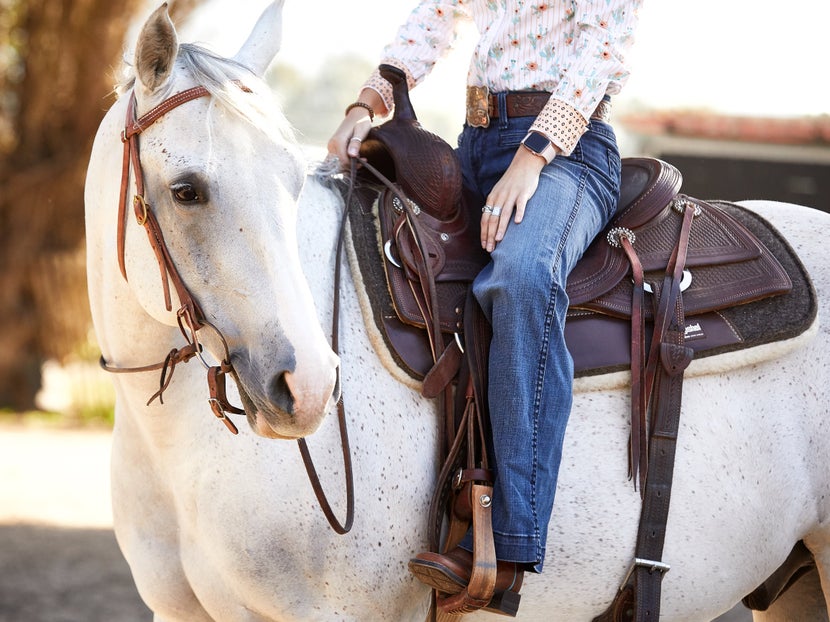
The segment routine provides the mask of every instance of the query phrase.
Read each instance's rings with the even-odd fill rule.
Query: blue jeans
[[[572,402],[573,364],[563,336],[568,300],[565,289],[567,277],[592,240],[608,222],[619,199],[620,157],[612,127],[593,120],[570,156],[558,156],[542,170],[538,188],[526,208],[521,224],[511,222],[503,239],[491,253],[491,261],[476,278],[472,290],[494,328],[489,361],[489,405],[492,430],[492,458],[496,474],[492,510],[496,555],[501,560],[524,563],[529,570],[542,571],[548,525],[552,511],[564,436]],[[488,128],[465,127],[459,139],[458,152],[462,163],[465,185],[481,202],[469,208],[477,210],[508,166],[534,118],[493,119]],[[461,546],[471,548],[469,538]]]

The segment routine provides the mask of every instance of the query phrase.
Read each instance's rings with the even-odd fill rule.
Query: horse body
[[[348,414],[356,480],[357,513],[353,531],[340,537],[328,528],[311,491],[294,444],[267,439],[312,435],[309,444],[335,509],[345,507],[337,426],[332,415],[335,358],[320,327],[331,325],[334,251],[343,202],[312,175],[303,182],[299,151],[277,131],[269,131],[211,97],[192,101],[166,115],[140,137],[148,203],[158,215],[169,249],[189,289],[228,344],[241,389],[230,396],[244,403],[251,426],[234,438],[210,415],[204,371],[196,361],[178,365],[162,400],[144,404],[158,388],[158,373],[115,374],[116,402],[112,471],[115,531],[139,590],[159,621],[423,620],[428,594],[406,571],[407,558],[426,547],[426,506],[436,478],[437,420],[434,403],[397,381],[376,356],[349,270],[345,269],[340,305],[342,391]],[[816,556],[826,592],[830,594],[830,490],[828,485],[830,334],[824,325],[809,344],[774,360],[686,380],[664,561],[673,566],[663,581],[663,620],[701,621],[724,612],[767,577],[802,538]],[[625,389],[576,393],[565,446],[544,574],[525,580],[521,620],[590,620],[608,605],[632,560],[641,500],[627,477],[628,393]],[[127,282],[119,273],[115,241],[125,97],[120,98],[101,125],[92,154],[87,186],[87,233],[90,298],[99,343],[110,364],[126,368],[158,361],[183,342],[174,313],[164,307],[158,266],[143,231],[130,217],[126,237]],[[830,227],[830,216],[803,208],[761,203],[752,205],[785,233],[812,274],[823,306],[830,297],[830,274],[818,236]],[[150,61],[138,60],[136,91],[139,113],[202,80],[180,57],[161,78]],[[262,71],[271,59],[280,7],[270,6],[237,58]],[[813,583],[813,598],[788,602],[787,612],[765,614],[764,620],[809,619],[808,602],[821,602]],[[166,27],[166,15],[156,12],[140,37],[144,43]],[[222,358],[221,345],[209,330],[200,340],[215,358]],[[178,202],[184,183],[203,200]],[[278,116],[266,100],[259,111]],[[243,72],[231,75],[245,82],[255,78]],[[238,96],[262,101],[256,91]]]
[[[826,537],[827,500],[817,479],[824,468],[820,450],[808,457],[804,448],[826,443],[830,438],[815,435],[815,422],[822,414],[817,407],[810,413],[786,406],[804,403],[801,380],[782,387],[782,369],[807,368],[810,353],[805,351],[800,365],[783,360],[739,370],[725,377],[709,376],[688,380],[684,387],[684,406],[680,427],[672,497],[663,560],[673,566],[663,579],[661,620],[709,620],[726,611],[774,571],[786,557],[795,542],[809,534]],[[563,620],[589,620],[604,607],[630,566],[639,515],[639,496],[624,482],[626,470],[625,396],[577,394],[566,438],[566,448],[551,528],[548,567],[542,578],[528,581],[524,597],[530,603],[551,598]],[[786,619],[821,619],[795,616]]]

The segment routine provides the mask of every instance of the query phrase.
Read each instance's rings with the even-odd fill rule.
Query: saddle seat
[[[642,226],[663,213],[679,192],[682,184],[682,176],[676,168],[661,160],[650,158],[626,158],[622,160],[620,194],[612,226],[631,230]],[[602,243],[603,235],[599,235],[576,265],[569,278],[567,289],[571,306],[586,302],[604,294],[620,281],[628,266],[624,255],[613,253],[611,245]]]

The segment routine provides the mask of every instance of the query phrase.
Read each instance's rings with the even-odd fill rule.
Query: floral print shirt
[[[486,86],[491,93],[514,90],[538,90],[551,92],[551,98],[531,129],[545,133],[566,155],[571,152],[603,97],[618,93],[628,76],[624,54],[631,44],[641,0],[421,0],[395,38],[384,50],[383,62],[397,66],[407,72],[410,88],[420,82],[453,44],[460,21],[473,19],[480,36],[470,64],[467,82],[469,86]],[[392,104],[391,87],[376,71],[364,85],[378,91],[389,109]]]

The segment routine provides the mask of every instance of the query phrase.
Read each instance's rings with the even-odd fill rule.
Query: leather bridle
[[[118,214],[117,247],[118,262],[122,276],[127,280],[125,253],[126,226],[130,171],[134,171],[136,191],[132,201],[133,210],[137,223],[144,227],[159,266],[163,289],[165,306],[168,311],[172,310],[170,287],[171,280],[182,305],[176,314],[180,329],[187,342],[185,347],[171,350],[163,362],[137,368],[120,368],[107,364],[102,357],[101,364],[105,370],[115,373],[161,370],[159,389],[149,400],[148,405],[156,398],[163,402],[163,393],[169,384],[176,365],[181,362],[187,362],[195,356],[201,356],[202,349],[197,337],[198,330],[209,326],[218,337],[226,353],[219,365],[206,365],[210,395],[209,402],[214,415],[221,420],[232,433],[237,434],[238,430],[232,421],[227,417],[227,413],[244,414],[244,411],[230,404],[227,399],[225,388],[225,376],[233,370],[226,341],[220,331],[207,321],[203,312],[183,282],[166,246],[157,218],[146,201],[144,180],[140,162],[139,134],[168,112],[186,102],[210,95],[205,87],[197,86],[170,97],[141,117],[136,119],[136,100],[134,92],[130,97],[122,140],[124,145]]]
[[[130,96],[124,129],[121,136],[124,147],[118,211],[117,250],[119,268],[124,279],[127,280],[125,253],[126,228],[130,170],[134,173],[136,190],[132,202],[136,222],[145,229],[159,267],[166,309],[172,312],[171,281],[181,304],[176,314],[179,328],[187,343],[184,347],[172,349],[162,362],[138,367],[117,367],[100,358],[101,368],[112,373],[129,373],[161,371],[158,391],[147,401],[148,405],[157,398],[163,403],[162,395],[169,385],[177,363],[185,363],[198,356],[207,369],[210,407],[215,416],[222,421],[231,433],[238,434],[238,429],[226,414],[245,415],[245,411],[230,404],[226,395],[226,376],[234,371],[226,339],[218,329],[207,320],[202,310],[185,285],[168,251],[160,225],[145,197],[145,185],[140,161],[139,134],[170,111],[187,102],[211,95],[205,86],[197,86],[173,95],[140,117],[136,118],[136,99],[134,91]],[[347,515],[343,525],[336,519],[327,500],[304,439],[297,440],[310,482],[327,520],[337,533],[344,534],[351,529],[354,513],[354,491],[352,465],[343,402],[338,400],[338,415],[346,481]],[[219,365],[209,365],[202,356],[202,347],[198,339],[197,330],[208,328],[218,337],[224,351],[224,355]],[[246,86],[236,83],[244,92],[251,92]],[[336,334],[332,342],[336,348]]]

